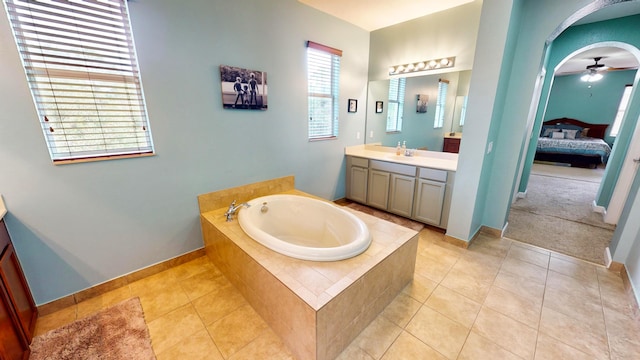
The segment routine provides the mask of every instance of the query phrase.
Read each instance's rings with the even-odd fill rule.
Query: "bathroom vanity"
[[[360,145],[345,148],[347,172],[346,177],[346,198],[356,202],[441,228],[446,229],[448,222],[452,190],[457,166],[458,154],[416,150],[412,156],[396,155],[395,148],[373,145]]]
[[[3,218],[6,213],[5,205],[0,197],[0,301],[0,337],[2,341],[0,345],[0,358],[10,360],[26,359],[29,354],[29,347],[33,334],[37,313],[36,307],[21,268]]]

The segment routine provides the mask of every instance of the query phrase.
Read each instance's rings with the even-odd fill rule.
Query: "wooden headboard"
[[[567,124],[576,125],[585,128],[590,128],[587,135],[588,137],[604,139],[606,130],[609,124],[594,124],[586,123],[576,119],[566,118],[557,118],[559,119],[554,119],[543,122],[543,125],[550,125]]]

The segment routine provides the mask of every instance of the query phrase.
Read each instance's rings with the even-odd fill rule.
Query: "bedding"
[[[567,138],[558,138],[540,137],[538,141],[536,152],[539,153],[550,153],[574,155],[599,156],[602,163],[606,164],[612,149],[610,147],[605,141],[601,139],[586,137],[581,137],[573,139]]]

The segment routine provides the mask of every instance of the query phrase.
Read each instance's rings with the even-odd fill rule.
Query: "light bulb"
[[[440,60],[440,64],[443,66],[445,66],[449,64],[449,60],[446,58],[444,58]]]

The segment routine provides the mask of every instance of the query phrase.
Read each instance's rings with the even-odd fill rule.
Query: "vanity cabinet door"
[[[11,301],[23,332],[28,342],[32,340],[32,334],[35,324],[37,313],[36,307],[21,268],[12,244],[10,244],[0,258],[0,275],[3,286]]]
[[[18,360],[27,359],[29,352],[29,347],[19,325],[19,322],[14,313],[12,304],[4,288],[0,286],[0,337],[2,340],[0,343],[0,359],[7,360]]]
[[[367,204],[373,207],[381,209],[386,210],[388,205],[389,191],[390,173],[376,170],[369,170],[368,195],[368,200]]]
[[[350,167],[350,173],[349,190],[347,196],[348,199],[359,202],[365,204],[367,200],[367,194],[368,170],[369,169],[355,166]]]
[[[389,204],[388,211],[402,216],[411,217],[412,213],[416,177],[412,177],[395,174],[390,174],[390,181]]]
[[[418,179],[415,204],[413,216],[416,220],[434,225],[439,226],[441,221],[442,211],[445,194],[446,183],[423,179]]]

